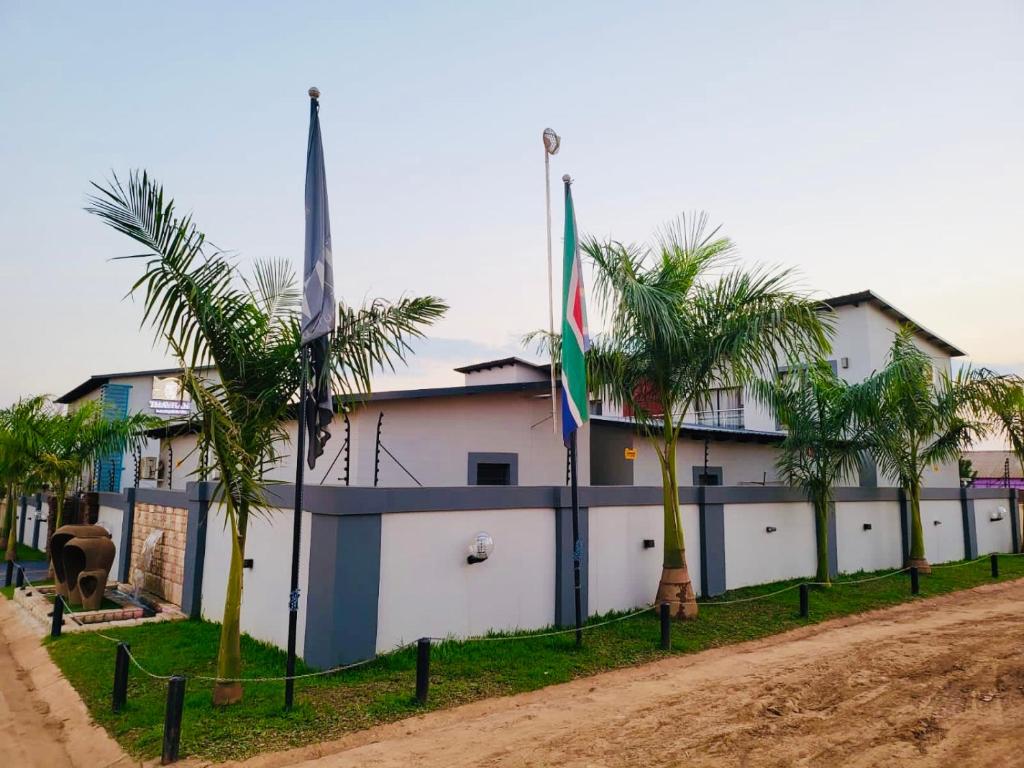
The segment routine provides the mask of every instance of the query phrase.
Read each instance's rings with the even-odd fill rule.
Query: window
[[[741,387],[723,387],[713,389],[708,392],[706,397],[699,401],[697,412],[697,423],[706,426],[744,428],[744,408]]]
[[[706,469],[702,466],[692,466],[693,476],[693,486],[719,486],[723,484],[723,471],[721,467],[708,466]]]
[[[518,485],[518,453],[490,452],[469,452],[468,458],[467,485]]]
[[[510,485],[510,465],[507,463],[479,462],[476,467],[476,485]]]

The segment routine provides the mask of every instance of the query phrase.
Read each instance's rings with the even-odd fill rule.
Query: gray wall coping
[[[122,510],[125,508],[125,498],[122,493],[106,492],[98,492],[99,505]]]
[[[135,501],[138,504],[151,504],[179,508],[187,508],[188,496],[186,491],[162,489],[142,488],[136,488]]]
[[[568,486],[475,486],[387,488],[331,486],[307,486],[304,490],[304,510],[317,515],[354,515],[495,509],[565,508],[572,506]],[[801,502],[808,500],[803,489],[784,486],[704,486],[706,504],[784,503]],[[657,486],[584,486],[579,489],[580,506],[591,507],[659,505],[662,501],[662,489]],[[842,487],[834,489],[834,502],[898,502],[901,489],[892,487]],[[294,504],[294,484],[275,484],[267,487],[267,503],[273,507],[292,508]],[[922,500],[960,500],[962,488],[927,488],[922,490]],[[1009,498],[1005,489],[966,489],[968,498]],[[681,504],[700,504],[700,487],[684,486],[678,489]],[[213,494],[214,483],[190,484],[190,493]]]

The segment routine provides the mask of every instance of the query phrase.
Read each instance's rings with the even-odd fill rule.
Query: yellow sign
[[[631,461],[637,459],[637,450],[634,448],[624,448],[624,455],[625,459]]]

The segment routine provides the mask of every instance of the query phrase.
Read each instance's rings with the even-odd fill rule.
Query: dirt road
[[[245,768],[292,766],[304,768],[514,766],[855,766],[1024,766],[1024,582],[1012,582],[840,620],[775,637],[590,678],[520,696],[482,702],[370,730],[335,742],[249,760]]]
[[[40,644],[38,630],[30,626],[10,601],[0,597],[0,766],[14,768],[58,768],[66,765],[75,768],[124,768],[138,764],[126,757],[118,745],[99,727],[92,724],[84,705],[70,685],[65,681]]]

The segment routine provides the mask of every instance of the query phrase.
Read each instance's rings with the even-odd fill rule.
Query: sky
[[[557,202],[561,174],[571,173],[579,228],[591,234],[640,243],[682,212],[705,211],[737,243],[743,262],[795,268],[804,289],[821,298],[871,288],[925,326],[970,352],[972,363],[1024,373],[1024,218],[1021,214],[1024,169],[1024,2],[803,2],[319,3],[0,2],[0,404],[33,393],[61,394],[91,374],[159,367],[171,362],[127,294],[141,270],[138,262],[110,260],[136,249],[83,210],[91,183],[142,167],[155,175],[214,243],[249,259],[286,258],[301,267],[308,86],[319,86],[338,295],[349,303],[413,293],[441,295],[452,307],[403,372],[378,381],[378,388],[456,384],[455,366],[523,351],[522,334],[548,324],[542,129],[550,125],[562,135],[562,150],[551,161]]]

